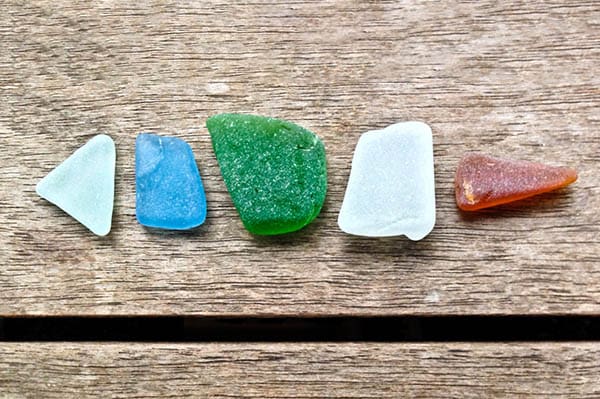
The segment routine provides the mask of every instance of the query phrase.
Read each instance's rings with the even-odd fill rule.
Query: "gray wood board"
[[[59,1],[4,2],[0,20],[0,145],[0,315],[233,315],[598,314],[600,310],[600,178],[598,174],[600,81],[600,5],[589,1],[376,2],[345,1],[245,2],[79,2]],[[206,117],[221,112],[244,112],[286,118],[314,131],[325,141],[328,155],[328,197],[320,217],[303,231],[280,237],[252,237],[243,228],[220,175],[205,125]],[[437,195],[437,226],[424,241],[357,238],[340,233],[336,221],[348,177],[354,147],[361,133],[404,120],[423,120],[433,128]],[[143,228],[135,220],[134,143],[137,133],[147,131],[181,137],[192,145],[204,180],[209,204],[209,218],[203,227],[184,233],[160,233]],[[111,134],[117,145],[116,202],[111,235],[97,238],[71,218],[35,194],[35,183],[88,139],[99,133]],[[472,150],[578,168],[580,180],[565,190],[476,214],[460,214],[453,200],[453,175],[460,156]]]
[[[600,352],[597,343],[512,343],[383,344],[143,344],[121,343],[107,344],[85,343],[0,343],[0,397],[15,398],[87,398],[96,396],[126,398],[238,397],[253,398],[297,398],[320,397],[343,398],[546,398],[550,397],[593,398],[600,396],[600,384],[598,379]]]

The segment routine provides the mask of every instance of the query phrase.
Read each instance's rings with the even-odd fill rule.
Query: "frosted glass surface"
[[[112,218],[114,198],[114,187],[116,152],[113,140],[108,135],[96,135],[53,170],[37,184],[36,191],[39,195],[62,209],[86,227],[95,234],[101,236],[107,235],[110,231]]]
[[[338,219],[339,226],[346,233],[363,236],[378,237],[405,235],[412,240],[420,240],[430,233],[435,223],[435,200],[432,132],[428,125],[421,122],[401,122],[380,130],[366,132],[360,137],[354,153],[348,185]]]

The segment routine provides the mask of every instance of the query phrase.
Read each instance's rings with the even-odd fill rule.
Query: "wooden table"
[[[453,2],[449,1],[296,1],[202,2],[32,1],[0,0],[0,240],[0,316],[23,316],[290,316],[600,315],[600,73],[600,4],[596,1]],[[117,396],[294,397],[600,397],[600,344],[591,342],[497,343],[93,343],[0,343],[0,398]],[[252,237],[243,228],[222,181],[204,122],[210,115],[222,112],[245,112],[286,118],[320,134],[327,148],[329,189],[324,209],[317,220],[299,233],[278,237]],[[400,238],[370,240],[342,234],[336,224],[356,141],[361,133],[404,120],[425,120],[433,129],[437,196],[437,227],[420,243]],[[193,232],[160,234],[143,228],[135,220],[134,145],[136,134],[147,131],[182,137],[193,147],[205,185],[209,206],[207,223]],[[99,238],[34,193],[37,181],[96,133],[111,134],[117,145],[116,202],[111,235]],[[457,211],[453,196],[453,175],[459,157],[472,150],[578,168],[580,180],[565,190],[468,216]]]

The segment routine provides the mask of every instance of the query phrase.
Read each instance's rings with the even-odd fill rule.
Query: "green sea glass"
[[[267,117],[238,114],[219,114],[208,119],[207,126],[211,136],[214,149],[225,183],[245,227],[251,233],[261,235],[273,235],[291,232],[302,228],[317,217],[325,199],[327,184],[325,148],[321,140],[313,133],[291,122]]]

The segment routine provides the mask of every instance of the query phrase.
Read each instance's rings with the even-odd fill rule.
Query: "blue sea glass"
[[[206,216],[206,199],[204,189],[191,147],[185,141],[178,138],[162,136],[142,132],[136,139],[136,214],[138,222],[145,226],[156,228],[175,230],[184,230],[196,227],[204,223]]]

